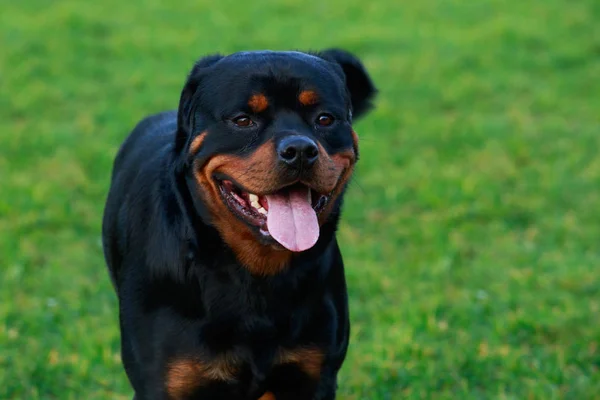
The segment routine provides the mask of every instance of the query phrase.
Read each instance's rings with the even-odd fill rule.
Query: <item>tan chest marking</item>
[[[234,381],[236,373],[238,372],[238,361],[232,356],[227,355],[208,361],[203,361],[196,359],[179,359],[171,362],[167,369],[166,385],[169,396],[174,399],[178,399],[190,395],[196,390],[212,381]]]

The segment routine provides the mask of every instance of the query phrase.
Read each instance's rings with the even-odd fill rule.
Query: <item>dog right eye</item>
[[[249,127],[254,125],[254,123],[250,117],[245,115],[235,117],[232,121],[236,126],[244,128]]]

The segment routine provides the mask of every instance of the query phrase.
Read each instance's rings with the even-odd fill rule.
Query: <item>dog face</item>
[[[350,54],[339,50],[330,50],[319,53],[281,52],[248,52],[206,57],[194,66],[182,93],[178,115],[176,150],[184,162],[191,193],[201,199],[210,221],[241,262],[255,272],[264,274],[275,273],[285,266],[294,252],[301,252],[313,247],[318,240],[321,226],[326,222],[342,195],[358,158],[358,138],[352,127],[352,119],[362,115],[370,108],[375,89],[360,61]]]

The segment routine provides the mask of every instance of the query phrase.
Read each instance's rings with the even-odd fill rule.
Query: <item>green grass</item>
[[[25,0],[1,3],[0,12],[0,399],[129,399],[132,395],[119,360],[116,302],[103,261],[100,239],[101,217],[113,156],[130,128],[144,115],[176,106],[183,81],[194,60],[203,54],[251,49],[318,49],[333,45],[346,48],[361,56],[381,90],[377,110],[357,125],[363,156],[349,196],[339,236],[347,262],[353,329],[349,355],[341,376],[339,399],[595,399],[600,392],[600,6],[596,0],[336,1],[188,2],[106,0],[102,2]]]

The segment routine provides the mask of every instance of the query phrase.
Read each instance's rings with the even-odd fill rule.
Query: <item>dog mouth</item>
[[[249,192],[231,179],[226,177],[217,181],[223,201],[232,213],[249,225],[257,229],[263,239],[273,239],[287,249],[296,252],[307,250],[315,244],[319,236],[318,214],[322,212],[330,199],[331,194],[320,194],[306,185],[298,183],[284,187],[272,193],[260,195]]]

